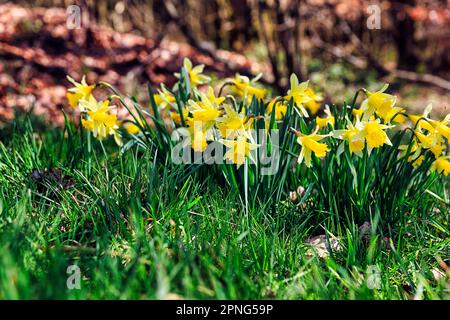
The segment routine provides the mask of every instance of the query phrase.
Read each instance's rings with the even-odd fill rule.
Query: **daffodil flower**
[[[230,106],[228,105],[224,105],[225,112],[223,116],[216,119],[216,125],[220,132],[222,136],[228,139],[233,138],[238,134],[244,131],[249,128],[250,123],[251,123],[247,117],[244,113],[239,113]]]
[[[301,151],[298,158],[298,163],[300,164],[304,161],[307,167],[311,167],[311,156],[313,152],[318,158],[324,158],[329,150],[327,144],[318,142],[323,139],[330,136],[332,134],[322,135],[317,134],[318,128],[311,134],[307,135],[301,133],[297,131],[294,131],[297,136],[297,142],[302,146]]]
[[[367,121],[375,112],[384,119],[390,113],[396,102],[396,96],[384,93],[384,91],[388,88],[388,84],[385,84],[381,90],[374,92],[368,91],[370,90],[365,90],[367,97],[361,104],[361,108],[364,114],[362,118],[363,121]]]
[[[173,105],[176,101],[176,99],[167,89],[163,84],[159,90],[158,88],[158,93],[155,93],[153,96],[155,103],[159,109],[166,109]]]
[[[372,149],[380,147],[385,144],[392,146],[392,144],[388,136],[384,130],[395,126],[381,125],[379,119],[375,120],[363,121],[357,121],[355,126],[358,131],[353,138],[355,140],[360,140],[362,137],[367,143],[368,151],[370,155]]]
[[[252,142],[248,142],[247,136],[242,135],[235,140],[230,140],[220,139],[219,142],[225,145],[228,149],[224,156],[225,160],[226,160],[237,165],[237,169],[244,163],[246,158],[250,159],[253,164],[255,161],[252,155],[252,151],[258,149],[259,145]]]
[[[187,58],[184,58],[183,65],[183,66],[187,72],[189,77],[190,85],[193,88],[206,83],[210,82],[211,78],[207,76],[202,74],[202,73],[204,69],[204,64],[193,66],[192,62]],[[180,78],[180,74],[179,73],[175,73],[176,78]]]
[[[436,159],[431,166],[431,171],[437,171],[438,173],[442,173],[445,175],[443,176],[448,176],[450,173],[450,160],[449,162],[450,156],[441,156]]]
[[[136,124],[132,123],[128,123],[124,125],[124,127],[128,134],[133,135],[138,134],[140,131],[140,129]]]
[[[428,104],[424,111],[422,115],[409,115],[408,117],[411,121],[415,127],[417,131],[421,131],[423,129],[427,130],[431,133],[434,129],[430,122],[429,115],[432,110],[432,104]]]
[[[412,162],[413,167],[417,167],[421,165],[423,162],[425,158],[424,155],[421,155],[415,159],[408,159],[409,162]]]
[[[435,131],[446,138],[448,143],[450,143],[450,126],[449,128],[450,120],[450,114],[446,114],[448,115],[441,121],[431,121],[431,124],[435,130]]]
[[[281,101],[276,99],[271,100],[267,106],[266,110],[266,114],[270,117],[275,107],[275,119],[278,120],[282,120],[285,115],[287,111],[287,106],[285,102]]]
[[[443,139],[441,135],[430,133],[427,135],[424,134],[419,131],[415,131],[415,135],[420,142],[422,148],[427,149],[428,149],[434,154],[436,158],[442,155],[446,147]]]
[[[335,118],[334,117],[331,113],[330,109],[328,105],[326,105],[324,111],[326,115],[326,117],[316,117],[316,123],[319,128],[324,128],[328,126],[329,123],[332,127],[334,127],[335,122]]]
[[[77,83],[74,79],[67,75],[67,79],[75,86],[73,87],[68,89],[66,96],[72,108],[76,108],[79,104],[80,100],[87,100],[95,87],[95,85],[88,85],[86,81],[84,75],[80,83]],[[81,110],[82,112],[85,110]]]
[[[94,137],[100,140],[105,138],[110,135],[113,135],[116,142],[119,146],[122,145],[121,137],[118,131],[117,116],[110,113],[110,108],[108,100],[97,102],[93,96],[91,95],[88,100],[84,100],[80,101],[80,103],[86,111],[86,119],[82,119],[82,123],[83,127],[92,132]]]
[[[364,110],[360,108],[358,109],[354,108],[352,111],[352,114],[354,118],[356,118],[361,119],[364,112]]]
[[[258,99],[263,99],[266,94],[266,90],[259,88],[255,85],[258,78],[259,80],[259,76],[258,76],[251,80],[247,77],[239,74],[236,74],[234,78],[230,80],[233,85],[233,90],[232,88],[233,93],[245,99],[250,103],[254,95]]]
[[[214,104],[214,105],[218,106],[222,104],[225,100],[225,97],[216,97],[214,91],[213,87],[209,86],[207,92],[206,96],[208,100]]]
[[[405,116],[404,115],[398,113],[404,113],[406,110],[404,108],[398,107],[392,107],[390,110],[385,113],[381,113],[383,112],[378,113],[381,118],[383,119],[384,123],[388,124],[392,122],[392,121],[399,124],[403,124],[406,120]]]
[[[210,101],[206,95],[200,92],[200,97],[201,97],[200,101],[189,100],[188,103],[189,110],[192,115],[192,121],[201,121],[205,125],[209,126],[214,124],[215,119],[221,115],[221,111],[217,108],[219,107],[217,103]]]
[[[413,165],[415,167],[420,166],[422,163],[424,159],[424,155],[422,153],[422,149],[419,144],[416,140],[413,140],[412,143],[410,150],[411,155],[409,155],[407,161]],[[406,156],[407,150],[409,149],[409,145],[401,145],[397,148],[400,150],[403,150],[403,156]]]
[[[443,137],[449,142],[450,140],[450,114],[447,114],[445,118],[441,121],[433,120],[429,118],[429,114],[432,110],[432,106],[430,103],[425,109],[422,115],[409,115],[409,118],[416,127],[416,135],[422,144],[425,149],[430,149],[434,153],[436,157],[439,157],[445,148]],[[428,131],[428,134],[424,134],[423,131],[424,130]]]
[[[320,107],[320,101],[324,100],[323,99],[322,96],[314,92],[314,91],[312,88],[308,87],[305,92],[307,96],[308,96],[312,99],[311,100],[305,103],[306,108],[308,109],[311,115],[314,115],[319,111]]]
[[[170,112],[170,116],[175,124],[177,125],[181,125],[182,124],[181,117],[180,113],[176,111],[172,112]],[[183,115],[183,119],[186,121],[189,121],[193,119],[188,118],[189,114],[189,110],[185,109],[182,111]]]
[[[144,124],[141,118],[138,118],[137,121],[139,123],[131,122],[126,122],[123,126],[127,132],[128,134],[133,135],[138,134],[144,126]]]
[[[304,117],[309,117],[308,113],[304,105],[314,99],[307,92],[309,81],[299,83],[299,81],[296,75],[292,74],[290,77],[290,87],[285,98],[288,102],[292,98],[297,107],[300,111],[301,115]]]
[[[332,136],[338,139],[345,140],[338,146],[337,153],[338,156],[344,152],[345,142],[349,143],[349,150],[351,154],[355,153],[357,156],[362,157],[362,152],[365,146],[364,138],[361,137],[355,140],[355,136],[358,134],[359,130],[347,119],[347,129],[339,130],[335,130],[332,132]]]

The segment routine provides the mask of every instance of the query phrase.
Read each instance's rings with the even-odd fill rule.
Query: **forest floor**
[[[266,81],[270,81],[272,76],[269,64],[263,60],[260,45],[253,44],[245,51],[250,59],[243,54],[217,49],[217,55],[223,60],[228,61],[227,65],[208,56],[189,45],[178,41],[179,37],[159,39],[151,39],[130,33],[119,33],[91,22],[90,28],[67,30],[66,25],[66,17],[64,9],[26,8],[11,4],[0,4],[0,31],[0,125],[14,118],[15,110],[44,116],[50,123],[64,124],[61,108],[70,113],[65,95],[65,89],[69,84],[65,75],[70,75],[77,80],[86,73],[88,82],[106,81],[128,94],[133,95],[141,102],[148,102],[146,83],[158,84],[164,82],[170,86],[177,80],[172,74],[180,68],[184,57],[188,57],[196,64],[205,64],[207,72],[222,78],[233,75],[238,71],[254,74],[263,73]],[[309,61],[307,68],[312,85],[328,100],[350,101],[355,91],[360,88],[378,89],[380,81],[371,73],[363,74],[340,61],[330,64],[324,64],[319,61]],[[428,103],[433,103],[436,116],[449,113],[450,94],[438,88],[416,84],[403,84],[392,87],[391,91],[398,95],[400,105],[411,111],[423,110]]]

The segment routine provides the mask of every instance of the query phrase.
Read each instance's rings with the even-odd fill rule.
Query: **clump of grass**
[[[300,82],[295,75],[291,76],[289,89],[285,96],[270,97],[265,89],[257,83],[258,77],[251,79],[238,75],[234,78],[221,81],[218,94],[210,84],[210,78],[202,74],[203,66],[195,66],[186,58],[178,76],[179,81],[172,89],[162,84],[156,93],[149,85],[150,106],[140,106],[132,96],[128,101],[107,83],[99,83],[111,92],[110,100],[116,100],[129,111],[130,119],[123,122],[121,130],[117,117],[112,113],[109,101],[97,102],[92,94],[96,86],[70,79],[76,87],[69,89],[68,97],[72,106],[81,108],[83,127],[101,140],[110,134],[121,147],[121,152],[152,149],[157,150],[155,161],[164,167],[179,166],[181,179],[195,175],[199,180],[212,179],[219,185],[227,185],[240,194],[246,208],[263,206],[275,212],[282,199],[287,198],[291,191],[301,187],[307,189],[300,201],[307,203],[321,202],[326,210],[325,215],[319,215],[315,222],[324,220],[335,229],[353,223],[362,224],[369,221],[384,231],[403,222],[418,204],[428,188],[443,175],[449,175],[448,147],[450,114],[443,121],[432,120],[429,116],[432,107],[427,107],[422,116],[408,115],[404,109],[395,105],[396,97],[386,93],[387,85],[375,93],[364,89],[357,92],[351,104],[325,106],[324,116],[318,115],[321,98],[311,87],[308,81]],[[356,100],[362,91],[367,97],[358,105]]]
[[[448,194],[443,183],[435,183],[429,191],[443,196],[442,202],[430,195],[415,208],[416,212],[389,241],[373,230],[364,235],[354,224],[341,231],[315,224],[316,215],[325,209],[321,203],[299,212],[300,204],[284,200],[275,213],[264,208],[250,208],[246,213],[238,192],[229,186],[218,187],[214,180],[200,181],[191,176],[180,185],[178,177],[182,168],[171,167],[160,171],[151,152],[103,153],[101,147],[95,144],[91,153],[79,153],[85,142],[84,136],[73,135],[72,148],[63,147],[70,140],[57,129],[35,132],[28,118],[15,123],[17,129],[10,141],[1,144],[0,165],[0,297],[14,299],[151,298],[211,298],[343,299],[409,299],[422,292],[418,298],[449,299],[445,277],[436,281],[433,275],[439,267],[436,257],[448,257],[448,242],[449,234],[447,209]],[[341,248],[319,258],[305,241],[313,235],[322,233],[338,238]],[[62,179],[72,181],[73,185],[67,188],[60,181],[44,178],[38,183],[32,177],[33,169],[48,175],[53,167],[60,169]],[[71,265],[79,265],[82,277],[81,289],[68,290],[66,283],[69,276],[66,269]],[[372,265],[380,270],[380,280],[375,288],[368,286]],[[104,148],[114,150],[114,146],[107,143]],[[81,154],[77,161],[73,161],[74,154]]]

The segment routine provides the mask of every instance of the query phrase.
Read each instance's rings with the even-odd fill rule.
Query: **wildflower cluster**
[[[72,78],[68,76],[68,80],[75,86],[67,90],[67,98],[72,109],[78,108],[82,116],[81,122],[83,127],[94,134],[92,135],[101,141],[108,136],[112,135],[119,146],[122,146],[122,140],[119,132],[119,128],[117,116],[110,111],[115,107],[110,106],[110,100],[101,101],[97,101],[92,93],[96,86],[87,84],[84,76],[79,84]]]
[[[158,111],[168,116],[173,122],[173,127],[183,127],[188,130],[192,149],[196,152],[204,152],[212,141],[219,142],[225,146],[227,151],[224,156],[224,160],[236,164],[238,169],[248,158],[251,163],[257,163],[251,153],[262,145],[255,142],[255,134],[258,122],[263,121],[267,133],[275,127],[271,123],[272,114],[275,122],[281,122],[286,115],[288,100],[291,96],[296,102],[296,111],[300,117],[308,116],[308,110],[312,115],[318,111],[321,97],[308,87],[308,82],[299,83],[295,75],[292,80],[293,86],[286,97],[277,97],[269,101],[263,114],[253,112],[252,103],[264,102],[268,95],[267,90],[257,83],[261,75],[251,79],[237,73],[234,78],[226,79],[220,91],[227,91],[226,95],[217,96],[213,87],[209,85],[210,79],[200,73],[203,69],[203,65],[192,67],[192,63],[186,58],[183,64],[190,80],[189,84],[193,94],[192,98],[188,100],[182,112],[179,111],[179,103],[174,94],[163,85],[153,97],[154,101],[158,106]],[[205,90],[199,90],[198,85],[206,85]],[[180,78],[180,73],[175,75]]]
[[[322,97],[311,88],[308,81],[300,82],[294,73],[290,78],[290,86],[285,96],[271,97],[268,91],[258,83],[260,76],[251,79],[237,73],[234,78],[224,80],[219,91],[211,86],[211,79],[203,74],[204,65],[193,66],[189,59],[185,59],[182,71],[176,75],[180,80],[172,89],[163,84],[152,95],[151,99],[158,113],[169,123],[169,130],[183,128],[188,132],[191,149],[195,152],[204,152],[212,142],[220,142],[226,149],[225,160],[236,164],[238,169],[248,159],[253,163],[258,164],[252,155],[252,151],[260,147],[252,133],[262,122],[267,135],[287,121],[295,126],[300,123],[291,120],[295,117],[308,126],[284,128],[295,134],[298,146],[289,151],[298,154],[298,163],[311,167],[313,158],[324,159],[332,148],[337,146],[336,153],[338,157],[347,150],[349,154],[361,158],[366,154],[370,156],[373,150],[387,146],[394,147],[391,141],[389,131],[395,132],[406,127],[413,132],[412,138],[404,144],[395,146],[399,149],[398,157],[407,157],[407,161],[414,167],[420,166],[428,153],[435,158],[430,168],[447,176],[450,172],[448,145],[450,137],[450,114],[441,121],[433,120],[428,116],[432,107],[427,107],[423,115],[408,115],[404,108],[396,106],[396,97],[385,92],[388,85],[375,92],[363,89],[366,97],[359,107],[345,105],[342,119],[336,119],[337,108],[325,105],[323,115],[317,115],[320,109]],[[120,146],[122,144],[117,116],[111,113],[110,100],[97,102],[91,93],[96,86],[86,84],[84,77],[79,84],[69,77],[74,86],[67,94],[70,105],[79,108],[83,116],[82,125],[100,140],[112,134]],[[129,135],[140,135],[144,128],[152,129],[143,125],[144,117],[139,117],[124,126]],[[254,105],[261,105],[263,110],[256,110]],[[155,126],[152,130],[160,130],[160,126]]]

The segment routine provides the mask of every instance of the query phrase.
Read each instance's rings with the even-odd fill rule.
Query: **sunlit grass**
[[[152,150],[128,152],[119,156],[114,145],[105,143],[106,155],[98,144],[94,144],[91,152],[85,151],[86,136],[65,137],[61,129],[32,130],[39,127],[28,119],[16,120],[14,126],[3,132],[0,158],[0,298],[24,298],[193,298],[362,299],[401,299],[412,298],[423,289],[423,293],[415,298],[449,299],[449,288],[445,278],[435,280],[432,271],[439,268],[436,257],[449,258],[448,194],[443,183],[435,183],[430,190],[444,198],[439,202],[432,196],[424,196],[401,226],[383,237],[375,229],[363,234],[356,224],[350,222],[345,229],[338,230],[320,223],[316,216],[329,210],[318,202],[303,209],[303,205],[282,199],[276,211],[256,206],[246,211],[238,192],[209,180],[200,181],[194,177],[180,179],[179,169],[158,170]],[[320,233],[340,239],[341,249],[320,259],[304,241]],[[83,277],[80,290],[68,290],[66,285],[68,265],[79,265]],[[368,266],[377,266],[382,273],[379,289],[368,288]],[[52,168],[61,169],[61,175],[53,179],[48,174]],[[45,177],[37,180],[32,178],[33,169],[39,170]]]

